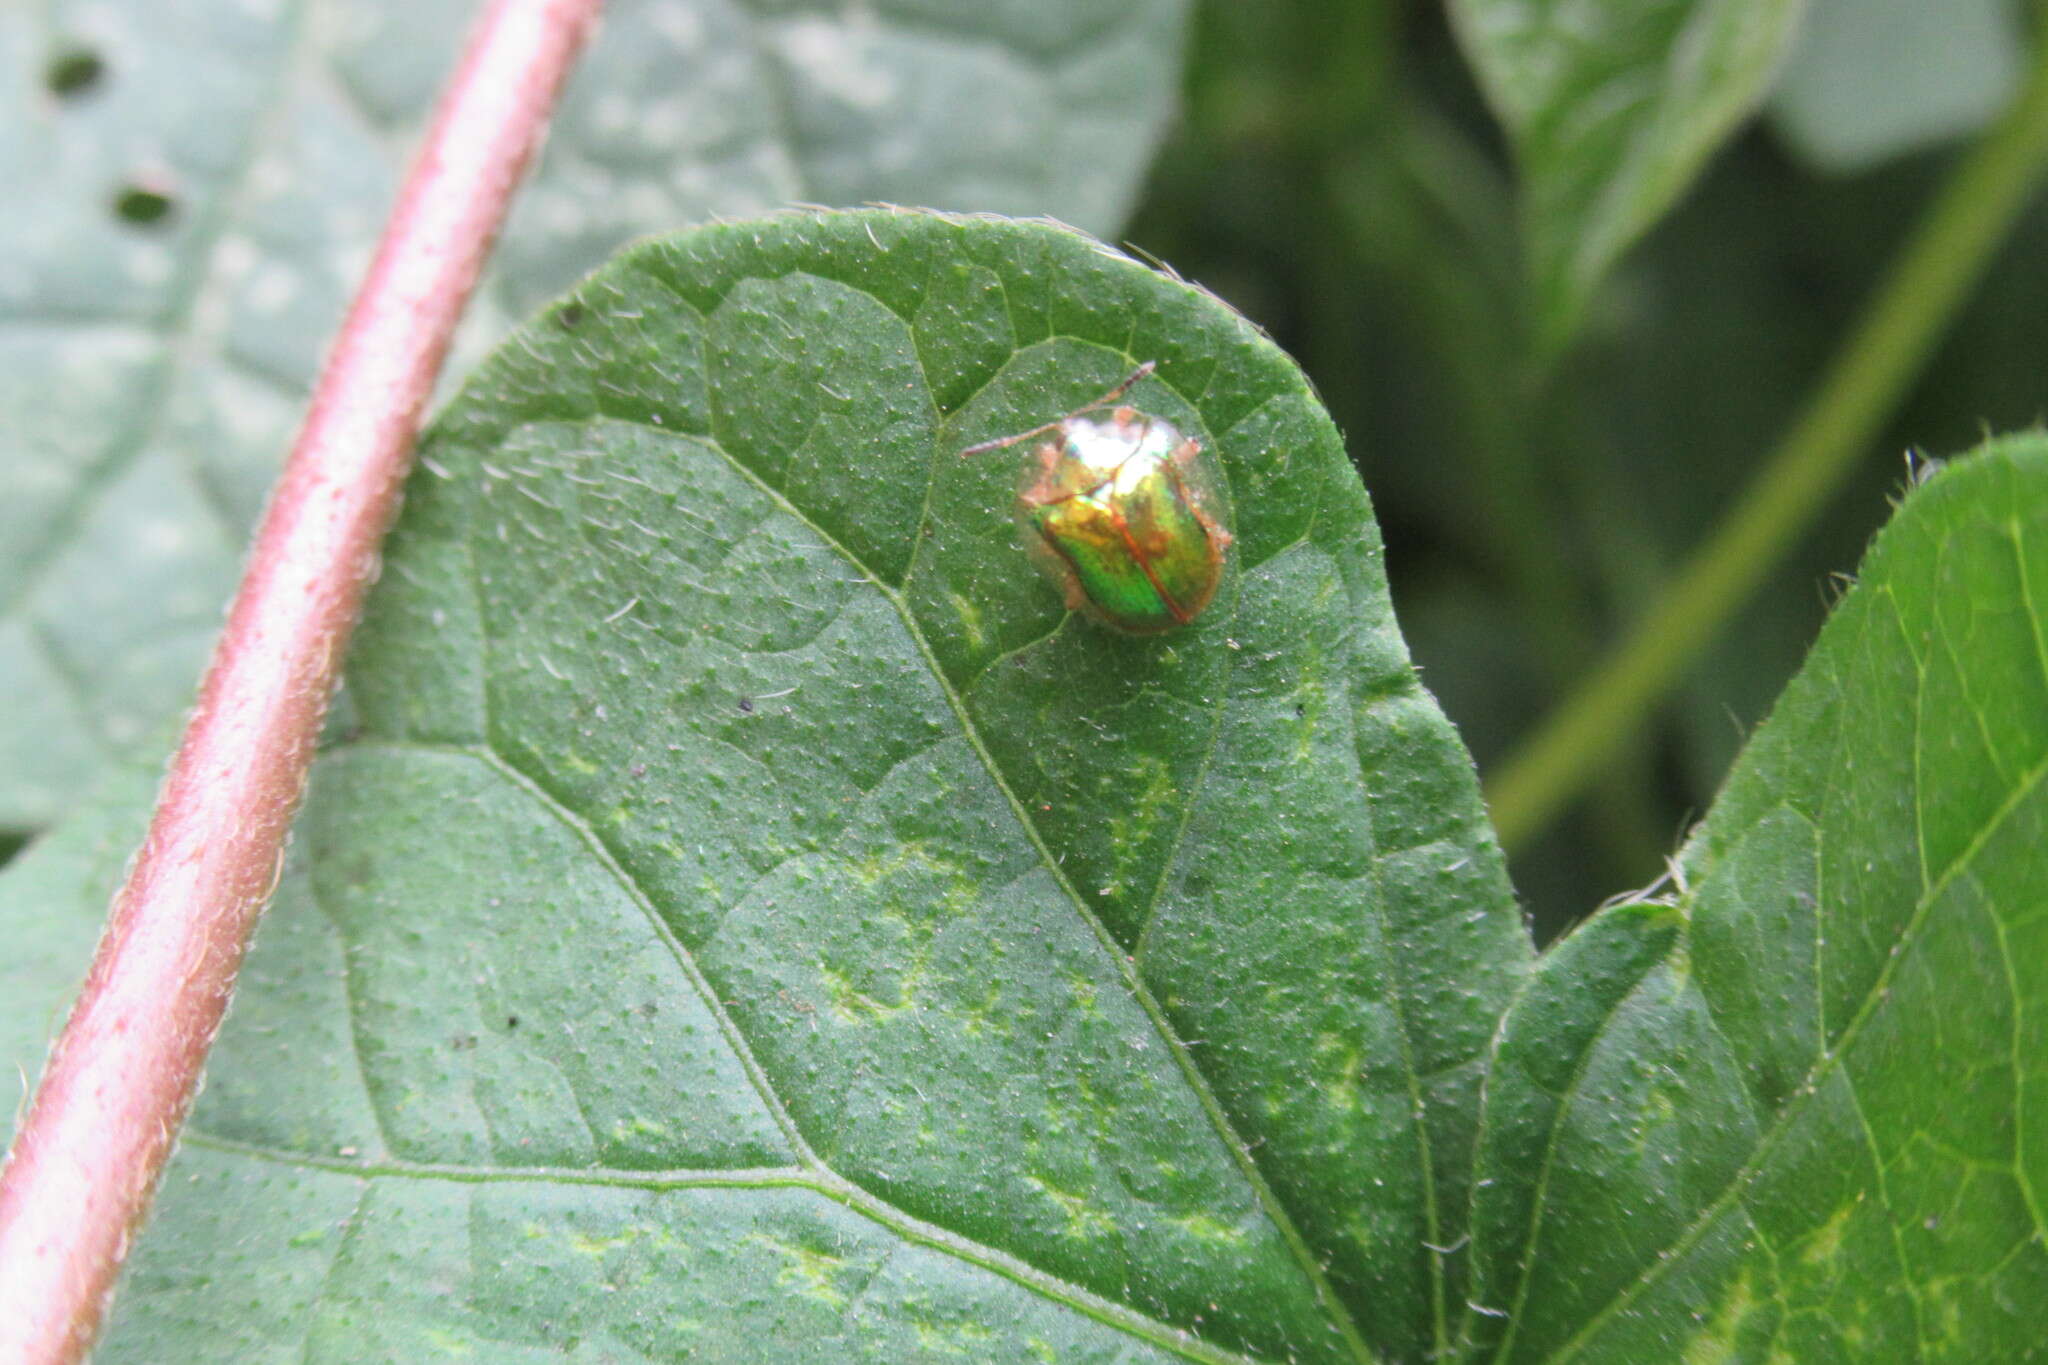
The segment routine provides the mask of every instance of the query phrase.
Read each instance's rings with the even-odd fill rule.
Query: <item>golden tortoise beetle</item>
[[[966,447],[962,457],[1033,441],[1020,478],[1016,507],[1020,531],[1033,560],[1062,589],[1066,605],[1115,630],[1134,635],[1155,635],[1190,623],[1210,604],[1220,583],[1232,535],[1226,527],[1213,459],[1200,441],[1165,420],[1118,401],[1156,368],[1149,360],[1102,397],[1058,419],[1020,433]]]

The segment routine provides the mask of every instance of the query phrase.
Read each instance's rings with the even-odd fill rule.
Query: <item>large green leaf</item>
[[[1804,0],[1450,0],[1449,9],[1465,51],[1512,143],[1523,181],[1525,239],[1533,296],[1533,337],[1540,351],[1551,353],[1566,343],[1584,315],[1589,296],[1621,254],[1671,206],[1713,152],[1762,97],[1796,30]]]
[[[155,736],[191,695],[254,516],[433,95],[477,6],[467,0],[128,0],[116,4],[0,6],[0,166],[12,199],[0,226],[0,598],[0,831],[38,826],[65,808],[104,762]],[[1185,0],[1042,0],[966,6],[894,0],[849,9],[833,0],[616,0],[566,96],[541,165],[517,208],[465,350],[569,284],[627,238],[709,217],[763,211],[786,203],[882,200],[1059,217],[1106,232],[1122,221],[1172,99]]]
[[[1911,495],[1682,858],[1671,903],[1628,906],[1598,917],[1552,953],[1505,1023],[1491,1073],[1476,1177],[1474,1342],[1499,1360],[2025,1360],[2044,1351],[2039,1305],[2048,1300],[2044,1083],[2048,1064],[2048,682],[2048,437],[1999,441]]]
[[[1443,1345],[1463,1291],[1459,1256],[1482,1056],[1529,954],[1463,749],[1414,677],[1392,620],[1367,499],[1302,375],[1246,323],[1204,293],[1052,226],[872,211],[720,226],[634,249],[506,345],[434,426],[349,673],[357,727],[319,762],[277,903],[260,932],[188,1136],[123,1287],[102,1359],[419,1359],[467,1348],[491,1359],[1133,1359],[1418,1360]],[[956,454],[1092,399],[1144,360],[1159,364],[1131,400],[1195,433],[1221,457],[1238,538],[1219,601],[1189,628],[1145,641],[1069,616],[1017,546],[1010,510],[1018,453]],[[0,938],[58,905],[90,921],[123,845],[85,822],[6,874]],[[31,1064],[56,995],[42,966],[0,1015]]]

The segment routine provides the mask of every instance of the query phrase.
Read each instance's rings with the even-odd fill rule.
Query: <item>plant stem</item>
[[[1894,410],[2017,218],[2048,165],[2048,43],[2043,43],[2021,96],[1946,183],[1802,413],[1740,500],[1674,579],[1659,603],[1509,758],[1487,785],[1488,802],[1502,842],[1510,851],[1527,843],[1634,733],[1674,678],[1697,657],[1790,547]]]
[[[286,832],[309,768],[320,723],[407,469],[422,410],[521,172],[540,139],[559,87],[595,17],[600,0],[494,0],[479,22],[394,208],[377,255],[343,326],[258,533],[247,570],[144,844],[113,907],[93,964],[0,1176],[0,1361],[52,1365],[83,1358],[188,1107],[254,923],[275,886]]]

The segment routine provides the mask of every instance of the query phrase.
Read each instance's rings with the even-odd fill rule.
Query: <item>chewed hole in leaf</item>
[[[141,183],[130,183],[118,190],[112,202],[113,213],[120,219],[136,226],[153,227],[165,222],[175,211],[176,199],[164,189]]]
[[[106,74],[106,63],[96,51],[82,46],[70,46],[59,51],[45,66],[44,84],[49,93],[61,99],[69,100],[88,94],[102,83]]]

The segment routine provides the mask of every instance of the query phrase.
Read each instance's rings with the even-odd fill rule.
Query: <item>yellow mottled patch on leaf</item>
[[[1065,1215],[1067,1222],[1062,1235],[1078,1239],[1088,1239],[1113,1234],[1117,1227],[1107,1212],[1092,1204],[1084,1196],[1059,1189],[1040,1177],[1027,1177],[1027,1182],[1055,1203]]]
[[[629,1227],[610,1236],[596,1236],[580,1232],[572,1232],[569,1237],[569,1245],[577,1254],[594,1259],[601,1259],[611,1251],[630,1245],[639,1240],[645,1230],[638,1227]]]
[[[1750,1277],[1745,1271],[1732,1285],[1710,1321],[1703,1325],[1684,1346],[1680,1358],[1684,1365],[1719,1365],[1739,1359],[1738,1337],[1743,1324],[1759,1306]]]
[[[1246,1234],[1241,1228],[1224,1223],[1208,1214],[1197,1213],[1169,1219],[1170,1224],[1198,1240],[1213,1243],[1235,1244],[1243,1242]]]
[[[958,593],[949,592],[947,596],[959,619],[969,647],[977,655],[989,647],[980,609],[971,601]]]
[[[1364,1062],[1364,1055],[1357,1046],[1336,1035],[1327,1033],[1318,1036],[1315,1048],[1319,1074],[1318,1088],[1328,1106],[1339,1112],[1348,1113],[1356,1111],[1360,1106],[1361,1075]]]
[[[1129,879],[1166,813],[1171,809],[1176,792],[1170,764],[1155,755],[1144,755],[1123,774],[1123,800],[1109,819],[1112,867],[1108,886],[1099,889],[1115,895],[1131,890]]]
[[[1839,1254],[1844,1234],[1849,1220],[1854,1214],[1854,1206],[1845,1206],[1832,1215],[1828,1221],[1808,1236],[1800,1254],[1800,1261],[1807,1265],[1820,1265],[1834,1260]]]
[[[784,1241],[762,1233],[751,1233],[745,1240],[769,1248],[784,1262],[776,1278],[778,1286],[795,1289],[798,1294],[842,1310],[851,1300],[837,1284],[837,1277],[848,1265],[844,1258]]]

